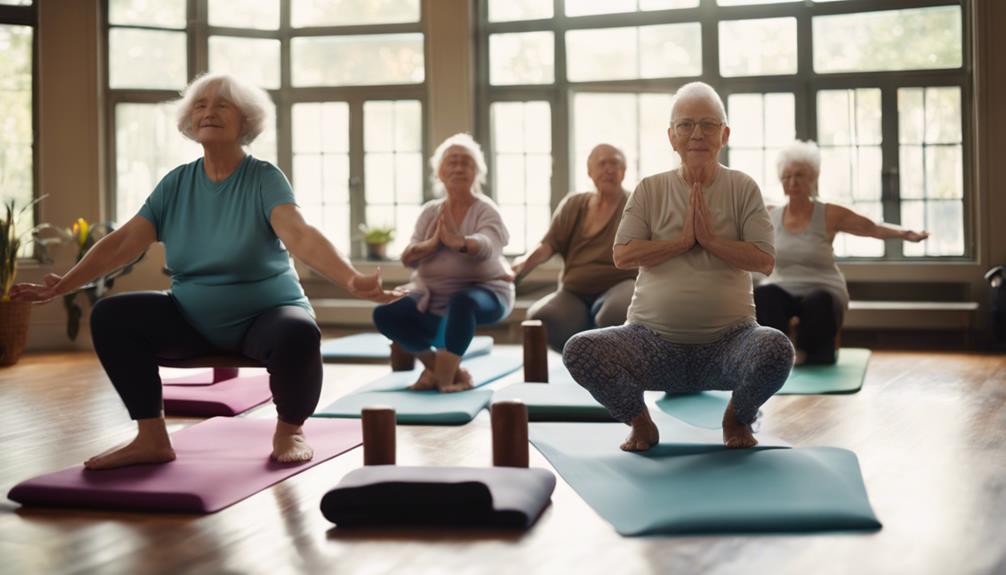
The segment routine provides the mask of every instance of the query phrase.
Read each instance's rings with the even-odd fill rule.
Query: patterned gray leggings
[[[670,342],[644,326],[634,324],[582,332],[569,340],[564,349],[563,360],[575,381],[588,390],[596,400],[607,408],[615,419],[627,423],[644,410],[643,391],[664,391],[668,393],[685,393],[709,390],[732,390],[733,408],[739,421],[750,424],[756,419],[758,408],[782,387],[792,368],[794,350],[788,338],[778,330],[760,326],[752,320],[730,329],[718,341],[707,344],[677,344]]]

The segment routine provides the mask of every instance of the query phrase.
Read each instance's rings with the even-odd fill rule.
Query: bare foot
[[[453,382],[449,385],[439,387],[439,391],[444,392],[457,392],[472,389],[474,386],[472,377],[469,371],[465,368],[459,367],[455,373]]]
[[[311,460],[314,454],[312,449],[308,444],[301,426],[278,421],[276,430],[273,439],[273,451],[270,458],[282,463],[303,462]]]
[[[724,413],[722,425],[724,442],[725,446],[732,449],[741,448],[750,448],[756,446],[758,442],[753,435],[750,426],[739,421],[736,416],[733,408],[731,400],[728,404]]]
[[[436,382],[433,371],[429,369],[424,369],[417,381],[407,388],[411,390],[420,391],[434,389],[436,386]]]
[[[138,420],[138,435],[128,444],[108,450],[87,460],[84,464],[85,468],[91,470],[110,469],[132,465],[152,463],[164,463],[174,460],[176,456],[167,433],[166,426],[163,417]]]
[[[648,450],[659,442],[659,431],[657,427],[650,417],[648,410],[644,407],[643,411],[633,419],[630,423],[632,429],[629,435],[620,446],[623,451],[639,452]]]

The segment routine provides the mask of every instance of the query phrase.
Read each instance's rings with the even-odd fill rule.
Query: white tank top
[[[797,296],[804,296],[817,289],[824,289],[840,300],[844,307],[848,307],[849,296],[845,279],[837,265],[831,240],[828,237],[826,226],[826,204],[813,199],[813,210],[810,223],[800,232],[794,233],[787,230],[783,224],[785,206],[776,206],[769,210],[771,220],[775,230],[775,264],[773,272],[762,284],[776,284]]]

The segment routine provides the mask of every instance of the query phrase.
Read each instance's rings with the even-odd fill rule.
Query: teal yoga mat
[[[327,362],[341,362],[345,363],[354,362],[389,360],[390,356],[390,340],[380,333],[362,333],[322,341],[321,350],[323,360]],[[476,336],[465,353],[464,357],[469,358],[488,354],[492,349],[494,341],[492,337],[486,336]]]
[[[835,365],[823,366],[819,365],[794,367],[787,381],[777,395],[847,394],[857,392],[862,386],[871,352],[867,349],[855,348],[842,348],[839,353],[839,359]],[[731,391],[708,391],[691,394],[666,395],[657,401],[657,406],[664,412],[696,426],[712,428],[720,428],[723,414],[731,395]]]
[[[609,422],[613,420],[607,409],[602,406],[583,388],[574,382],[560,382],[553,383],[520,383],[512,384],[496,391],[492,398],[493,402],[519,399],[528,406],[529,421],[592,421]]]
[[[391,372],[356,392],[341,398],[314,414],[313,417],[359,418],[362,407],[374,405],[386,405],[396,409],[397,422],[403,424],[464,424],[473,419],[477,413],[489,403],[494,392],[477,388],[518,370],[523,365],[520,349],[509,349],[463,361],[462,365],[470,371],[477,387],[468,391],[449,393],[442,393],[438,391],[411,391],[406,388],[417,380],[421,372],[421,367],[409,372]]]
[[[796,395],[805,394],[809,395],[822,394],[843,394],[854,393],[860,390],[864,381],[871,353],[870,349],[858,348],[841,348],[838,353],[838,359],[835,365],[812,365],[795,367],[785,384],[777,393],[781,395],[792,394]]]
[[[855,454],[843,449],[824,447],[788,449],[780,441],[761,435],[759,448],[732,451],[723,447],[719,431],[695,428],[661,413],[652,414],[661,432],[661,443],[643,454],[627,453],[618,449],[628,430],[619,423],[533,423],[530,427],[530,440],[574,490],[622,535],[709,533],[794,532],[880,528],[880,524],[870,505]]]

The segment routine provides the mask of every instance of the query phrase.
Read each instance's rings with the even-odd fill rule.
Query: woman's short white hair
[[[432,174],[431,178],[435,194],[440,196],[444,191],[444,186],[439,177],[440,167],[448,150],[452,147],[462,148],[474,161],[476,168],[476,175],[473,187],[476,193],[481,193],[486,180],[488,170],[481,146],[468,133],[458,133],[449,137],[437,146],[430,160]]]
[[[689,100],[703,100],[709,102],[715,108],[720,120],[726,125],[728,122],[725,107],[721,98],[715,90],[707,83],[696,81],[681,86],[673,96],[671,108],[671,122],[673,122],[674,115],[674,111],[679,102]]]
[[[195,104],[209,89],[216,87],[219,95],[232,102],[239,111],[243,119],[239,142],[242,146],[251,144],[272,120],[272,103],[268,93],[264,90],[228,74],[204,74],[195,79],[183,90],[181,99],[178,101],[176,114],[178,130],[189,139],[196,140],[195,135],[192,131],[191,116]]]
[[[814,173],[814,179],[816,180],[820,174],[821,158],[820,150],[816,143],[812,140],[804,141],[796,140],[779,151],[777,159],[777,174],[780,178],[783,172],[788,165],[795,163],[802,163],[811,167]]]

